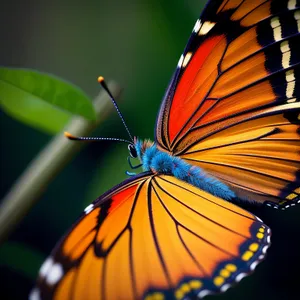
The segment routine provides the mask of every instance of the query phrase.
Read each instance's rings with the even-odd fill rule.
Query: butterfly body
[[[172,175],[179,179],[184,181],[210,193],[223,199],[229,200],[235,197],[234,192],[228,187],[220,181],[213,177],[208,175],[202,168],[193,165],[178,157],[172,155],[165,151],[161,151],[156,144],[148,140],[142,141],[136,138],[135,143],[135,147],[137,155],[141,162],[144,171],[151,171],[156,174],[161,174]]]

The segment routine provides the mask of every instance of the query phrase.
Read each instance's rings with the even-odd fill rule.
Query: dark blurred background
[[[133,0],[127,1],[117,0],[79,1],[75,0],[57,1],[22,1],[2,1],[0,12],[0,65],[35,69],[56,75],[69,81],[80,87],[92,98],[98,94],[100,88],[96,81],[97,76],[102,75],[117,82],[125,89],[119,101],[120,107],[133,134],[140,137],[153,139],[155,121],[162,97],[196,20],[206,1],[194,0],[179,1],[163,0]],[[127,162],[127,146],[103,142],[88,145],[53,181],[39,201],[0,248],[0,299],[7,299],[1,295],[10,295],[9,299],[26,299],[41,262],[49,253],[59,238],[77,217],[84,207],[100,194],[126,178]],[[268,252],[267,259],[257,269],[253,275],[245,279],[238,285],[222,295],[207,298],[232,299],[299,299],[298,289],[300,274],[299,240],[300,234],[300,207],[282,212],[266,208],[252,210],[272,228],[272,245]],[[15,121],[1,112],[0,126],[1,134],[1,199],[7,193],[12,185],[28,164],[49,141],[52,137]],[[100,136],[114,136],[127,138],[126,133],[114,111],[101,124],[94,134]]]

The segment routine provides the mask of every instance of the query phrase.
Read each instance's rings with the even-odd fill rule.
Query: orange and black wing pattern
[[[157,122],[156,133],[156,141],[162,149],[182,158],[195,165],[199,166],[231,187],[239,198],[260,203],[265,202],[272,206],[285,208],[300,202],[300,77],[300,2],[291,0],[224,0],[209,2],[201,17],[196,23],[190,40],[181,58],[161,107]]]
[[[83,215],[58,245],[40,269],[37,286],[31,291],[30,300],[40,299],[71,300],[81,299],[92,300],[138,299],[155,300],[201,298],[211,293],[224,291],[250,273],[264,257],[270,242],[270,230],[257,217],[235,205],[212,195],[171,176],[144,173],[122,183],[102,196],[95,202],[87,207]]]

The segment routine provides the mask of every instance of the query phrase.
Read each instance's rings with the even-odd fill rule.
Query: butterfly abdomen
[[[229,200],[235,197],[235,193],[229,189],[226,185],[215,178],[208,175],[199,167],[190,164],[180,158],[161,151],[153,144],[152,146],[147,148],[142,155],[142,159],[143,169],[146,171],[151,171],[155,173],[159,173],[171,175],[179,179],[191,184],[216,196]]]

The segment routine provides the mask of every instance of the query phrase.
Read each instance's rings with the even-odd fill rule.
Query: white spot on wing
[[[296,102],[297,99],[295,98],[291,98],[293,99],[289,99],[288,98],[287,103],[291,103]],[[292,205],[292,204],[291,203],[291,205]]]
[[[207,21],[203,23],[200,29],[199,34],[200,35],[204,35],[208,33],[215,25],[217,23],[213,22]]]
[[[288,82],[286,93],[287,98],[292,98],[293,96],[294,91],[295,87],[295,81],[291,81],[293,82]]]
[[[46,259],[42,265],[39,271],[39,276],[43,278],[44,277],[45,277],[50,269],[53,265],[54,262],[52,258],[50,257]]]
[[[182,55],[181,54],[179,61],[178,62],[178,66],[177,64],[178,68],[180,68],[182,67],[183,59],[184,61],[184,56]]]
[[[288,41],[285,41],[280,44],[280,48],[283,55],[282,56],[282,64],[283,68],[288,68],[290,66],[290,62],[291,54],[289,45]]]
[[[94,206],[95,205],[91,204],[87,206],[84,211],[85,213],[86,214],[87,214],[93,210]]]
[[[220,290],[221,292],[225,292],[226,291],[230,288],[230,284],[226,284],[222,286]]]
[[[269,245],[267,245],[262,248],[262,253],[265,254],[266,254],[267,250],[269,247]]]
[[[279,17],[275,17],[271,19],[271,26],[273,29],[280,26],[280,24]]]
[[[259,217],[255,216],[258,221],[263,222]]]
[[[197,34],[201,26],[201,21],[202,20],[198,19],[195,24],[195,25],[193,29],[193,33],[194,32]]]
[[[47,274],[45,279],[47,284],[52,285],[56,284],[62,277],[63,275],[63,269],[60,263],[55,263],[51,268]]]
[[[275,17],[271,19],[271,26],[273,29],[274,40],[277,41],[281,40],[282,38],[282,34],[280,22],[279,17]]]
[[[241,273],[237,275],[235,279],[236,282],[238,282],[242,280],[243,278],[247,276],[247,274],[245,273]]]
[[[290,62],[291,54],[290,52],[285,52],[284,54],[283,52],[282,65],[284,68],[288,68],[290,66]]]
[[[282,53],[284,53],[288,51],[290,51],[290,49],[288,41],[287,40],[283,42],[280,44],[280,46]]]
[[[274,40],[277,41],[281,40],[282,38],[282,36],[281,27],[277,27],[273,29],[274,33]]]
[[[294,71],[292,70],[290,70],[285,73],[286,77],[287,84],[286,93],[286,97],[288,98],[292,98],[294,93],[295,85],[295,78]]]
[[[38,288],[33,288],[35,289],[32,289],[29,295],[29,300],[38,300],[42,299],[40,297],[40,292]]]
[[[296,0],[289,0],[288,5],[288,9],[291,10],[296,8]]]
[[[204,290],[200,292],[199,291],[198,297],[201,298],[202,298],[210,294],[212,294],[212,292],[208,290]]]
[[[185,56],[182,64],[182,67],[185,68],[190,60],[192,56],[192,52],[188,52]]]
[[[250,266],[250,270],[253,271],[259,263],[259,261],[257,261],[253,262]]]

